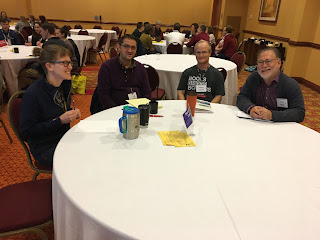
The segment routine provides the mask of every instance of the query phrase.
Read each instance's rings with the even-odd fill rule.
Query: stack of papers
[[[211,107],[211,103],[207,101],[197,99],[195,110],[197,112],[213,112],[212,108]]]
[[[162,132],[158,132],[158,134],[163,144],[163,145],[167,146],[184,147],[196,146],[196,145],[189,135],[185,132],[177,131],[160,131]]]

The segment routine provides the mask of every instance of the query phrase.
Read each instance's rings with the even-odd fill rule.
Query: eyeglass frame
[[[73,62],[71,61],[53,61],[48,63],[58,63],[63,64],[64,67],[68,67],[70,63],[71,66],[73,66]]]
[[[122,46],[127,50],[131,49],[132,51],[136,51],[137,50],[137,46],[131,46],[127,44],[121,44],[121,46]]]
[[[265,64],[269,66],[271,62],[275,60],[279,60],[279,58],[274,58],[276,59],[271,59],[261,60],[257,61],[257,65],[262,66],[263,66],[264,63],[267,63]]]

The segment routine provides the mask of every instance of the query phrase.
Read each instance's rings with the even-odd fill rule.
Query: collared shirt
[[[132,77],[133,70],[136,66],[135,61],[132,59],[130,66],[128,67],[123,66],[123,65],[120,60],[119,58],[119,54],[118,57],[117,56],[119,62],[121,66],[121,68],[124,74],[125,78],[125,82],[129,82],[127,81],[130,80]]]
[[[268,86],[262,78],[261,83],[257,89],[256,94],[256,105],[261,106],[267,109],[272,110],[277,110],[277,102],[276,100],[279,96],[277,91],[276,88],[279,81],[280,70],[279,72],[275,78],[271,83],[269,86]]]

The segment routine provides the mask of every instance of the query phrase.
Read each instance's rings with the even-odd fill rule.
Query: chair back
[[[64,25],[65,29],[69,31],[71,30],[71,26],[69,25]]]
[[[109,57],[112,58],[117,57],[118,54],[116,49],[113,47],[112,46],[109,50]]]
[[[27,34],[28,36],[32,35],[32,28],[30,26],[27,26],[23,27],[23,29]]]
[[[125,29],[123,35],[125,35],[127,31],[127,29]]]
[[[47,22],[46,17],[43,15],[39,15],[39,19],[41,24]]]
[[[119,27],[115,26],[114,26],[110,29],[116,31],[116,34],[119,35],[120,31]]]
[[[172,32],[174,31],[170,28],[168,28],[167,27],[166,32]]]
[[[241,48],[243,44],[243,42],[242,40],[239,44],[238,49],[237,47],[237,52],[241,51]]]
[[[122,35],[123,29],[121,29],[118,36],[118,39],[120,39]]]
[[[24,45],[26,41],[26,40],[21,32],[19,32],[18,35],[20,42],[21,45]]]
[[[75,43],[73,39],[69,38],[68,39],[69,43],[70,42],[73,47],[75,54],[75,55],[77,59],[78,66],[82,65],[81,64],[80,59],[81,61],[80,56],[80,55],[78,47]]]
[[[22,97],[25,91],[18,91],[10,97],[7,107],[7,115],[11,128],[21,144],[27,156],[28,162],[30,166],[35,172],[34,177],[33,175],[33,180],[35,180],[38,174],[41,173],[52,173],[52,168],[48,167],[32,161],[31,153],[30,152],[20,133],[20,115],[22,104]]]
[[[216,45],[217,44],[213,43],[211,45],[211,49],[212,53],[211,51],[211,56],[212,58],[215,54],[215,47]]]
[[[237,66],[237,72],[239,73],[242,69],[244,65],[246,58],[246,56],[244,52],[239,51],[237,52],[231,57],[230,61],[234,62]]]
[[[87,46],[85,46],[84,51],[82,56],[82,60],[81,65],[79,63],[79,67],[77,69],[73,69],[71,72],[72,75],[81,75],[81,72],[87,57]]]
[[[86,30],[81,29],[78,33],[78,35],[89,35],[88,31]]]
[[[95,29],[102,29],[102,27],[100,25],[96,25],[92,28]]]
[[[99,41],[99,43],[97,49],[100,50],[106,45],[108,37],[108,34],[106,33],[104,33],[101,37]]]
[[[149,81],[150,89],[151,87],[151,92],[155,90],[159,85],[159,77],[157,71],[151,66],[147,64],[144,64],[144,66],[147,71]]]
[[[74,28],[77,29],[83,29],[82,25],[78,24],[77,25],[76,24]]]
[[[170,43],[167,48],[167,54],[182,54],[183,50],[183,48],[179,43],[175,42],[171,43]]]
[[[4,80],[1,73],[0,71],[0,117],[3,111],[3,98],[4,86],[3,88],[4,84]]]
[[[221,67],[216,69],[219,70],[222,74],[224,78],[224,82],[225,82],[227,75],[227,71],[223,68]]]

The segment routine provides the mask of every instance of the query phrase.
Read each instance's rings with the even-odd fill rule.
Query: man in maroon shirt
[[[186,45],[187,47],[191,47],[195,46],[195,45],[198,41],[203,40],[210,42],[210,38],[208,34],[204,32],[206,31],[206,25],[200,25],[197,31],[197,34],[194,36],[192,38]]]
[[[216,57],[224,59],[229,60],[236,51],[235,39],[234,38],[232,34],[233,28],[232,30],[232,26],[228,25],[225,27],[224,28],[222,34],[224,39],[223,40],[222,48],[220,47],[219,49],[219,44],[216,48],[217,52]]]

